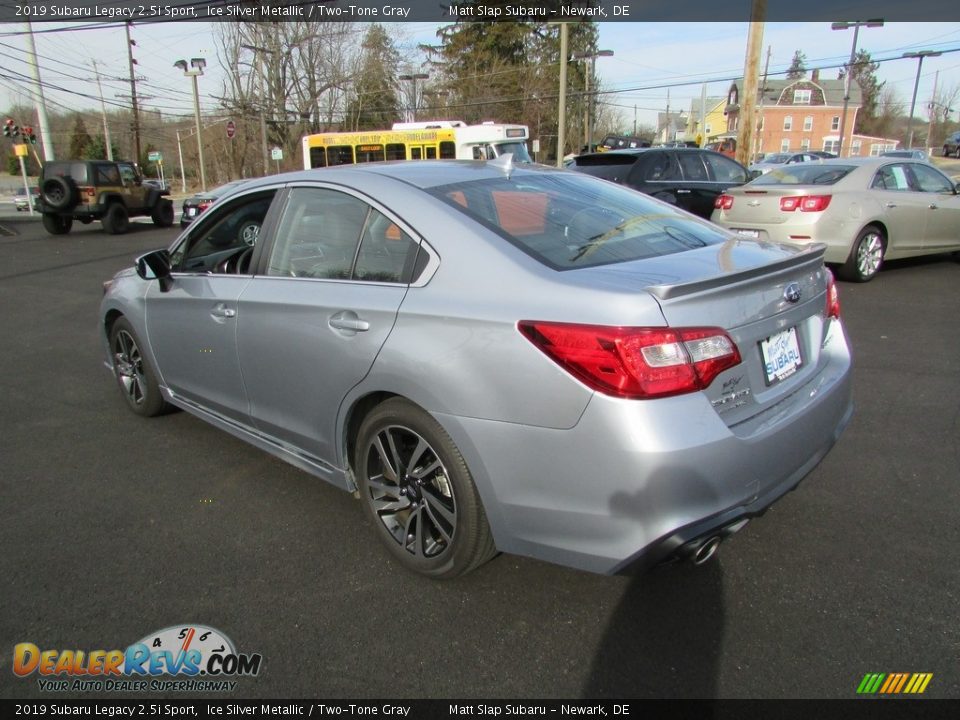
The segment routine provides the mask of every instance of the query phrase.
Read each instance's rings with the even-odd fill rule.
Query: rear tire
[[[839,276],[845,280],[855,282],[868,282],[878,273],[882,265],[886,247],[886,238],[878,227],[870,225],[862,230],[853,244],[848,260],[839,269]]]
[[[175,218],[173,203],[169,200],[161,199],[157,203],[151,215],[153,222],[157,227],[166,228],[172,226]]]
[[[63,235],[69,233],[72,226],[72,218],[65,217],[50,213],[44,213],[42,216],[42,223],[47,232],[52,235]]]
[[[435,579],[449,579],[466,573],[494,557],[496,551],[480,498],[463,456],[442,427],[424,410],[401,398],[393,398],[376,407],[361,423],[356,444],[354,468],[365,513],[374,526],[374,530],[394,558],[407,569]]]
[[[108,206],[108,208],[102,219],[102,223],[104,231],[109,234],[123,234],[127,232],[129,228],[129,217],[125,208],[121,203],[115,202]]]

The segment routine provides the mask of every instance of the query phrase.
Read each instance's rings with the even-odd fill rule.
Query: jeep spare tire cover
[[[71,208],[76,204],[77,198],[76,186],[72,179],[68,177],[53,176],[44,180],[41,189],[42,197],[45,203],[51,208],[57,210],[65,210]]]

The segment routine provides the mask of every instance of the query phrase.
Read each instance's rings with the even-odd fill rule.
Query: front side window
[[[259,237],[259,233],[276,191],[271,190],[239,198],[222,206],[215,206],[205,213],[188,234],[171,252],[171,268],[174,272],[205,273],[225,272],[225,263],[239,255],[245,253],[249,256]]]
[[[137,178],[137,173],[134,167],[128,163],[120,163],[118,165],[121,181],[122,179],[123,184],[133,184]]]
[[[342,192],[323,188],[293,188],[278,226],[276,239],[267,264],[267,274],[273,276],[377,282],[409,282],[413,272],[419,244],[385,215],[362,200]]]
[[[953,184],[936,169],[923,164],[916,163],[909,166],[914,175],[918,188],[921,192],[934,193],[953,193]]]
[[[747,174],[743,167],[736,162],[724,156],[718,154],[706,153],[705,159],[712,173],[713,180],[719,182],[724,182],[743,183],[747,181]]]

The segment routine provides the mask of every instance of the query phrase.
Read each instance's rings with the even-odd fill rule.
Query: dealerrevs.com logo
[[[18,677],[27,678],[36,675],[40,690],[54,692],[155,691],[233,691],[239,682],[233,678],[257,676],[262,660],[262,655],[238,653],[230,639],[215,629],[197,624],[186,624],[179,626],[172,626],[151,634],[121,650],[72,650],[42,649],[34,643],[27,642],[16,644],[13,655],[13,671]],[[175,679],[159,679],[166,675]]]

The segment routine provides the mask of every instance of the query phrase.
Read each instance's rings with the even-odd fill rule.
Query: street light
[[[912,98],[910,110],[907,149],[913,148],[913,141],[914,133],[913,126],[914,112],[923,61],[925,57],[932,57],[941,56],[942,52],[934,51],[925,50],[914,52],[907,52],[902,55],[903,58],[917,58],[918,62],[916,78]]]
[[[844,77],[845,82],[844,89],[843,107],[840,124],[840,134],[837,149],[837,155],[842,156],[843,143],[849,100],[849,94],[852,71],[855,60],[859,28],[863,26],[868,27],[882,27],[885,21],[881,19],[851,22],[834,22],[831,26],[831,30],[846,30],[853,26],[854,32],[850,58]]]
[[[593,133],[593,99],[591,95],[590,85],[592,77],[595,73],[595,62],[598,57],[609,57],[614,55],[614,51],[610,50],[599,50],[594,53],[576,53],[572,55],[572,60],[590,60],[590,65],[585,82],[585,112],[586,116],[585,121],[585,143],[589,153],[591,150],[591,144]]]
[[[412,105],[413,109],[412,114],[412,118],[414,122],[417,120],[417,80],[425,80],[429,78],[429,75],[424,73],[415,73],[411,74],[402,74],[398,76],[398,80],[412,82],[412,86],[413,100]]]
[[[202,75],[206,62],[203,58],[192,58],[189,65],[194,69],[188,69],[188,65],[186,61],[181,59],[175,62],[174,66],[182,70],[185,76],[192,78],[195,118],[197,134],[198,156],[200,169],[201,191],[206,192],[206,184],[202,142],[201,133],[201,121],[199,101],[198,76]]]

